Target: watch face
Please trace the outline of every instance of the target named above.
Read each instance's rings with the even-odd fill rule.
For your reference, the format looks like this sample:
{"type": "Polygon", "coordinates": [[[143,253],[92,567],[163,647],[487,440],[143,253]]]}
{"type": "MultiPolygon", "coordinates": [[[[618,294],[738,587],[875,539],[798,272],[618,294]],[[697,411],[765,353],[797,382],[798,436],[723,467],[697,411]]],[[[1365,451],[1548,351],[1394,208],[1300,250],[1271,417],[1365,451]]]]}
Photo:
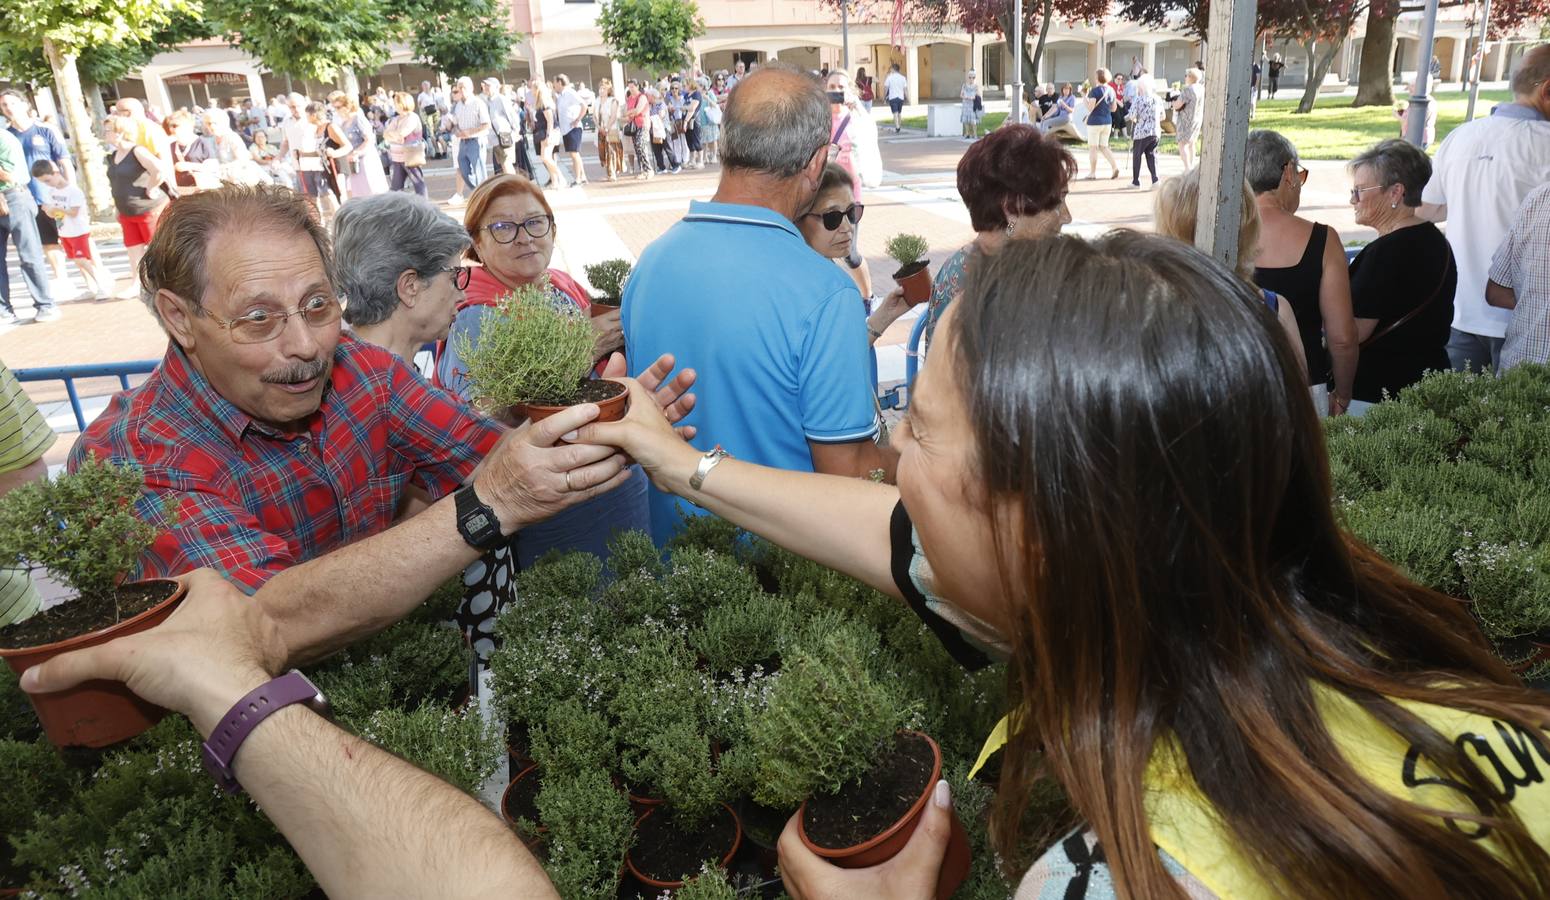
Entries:
{"type": "Polygon", "coordinates": [[[489,519],[483,512],[477,512],[466,518],[466,524],[470,531],[477,532],[481,532],[489,527],[489,519]]]}

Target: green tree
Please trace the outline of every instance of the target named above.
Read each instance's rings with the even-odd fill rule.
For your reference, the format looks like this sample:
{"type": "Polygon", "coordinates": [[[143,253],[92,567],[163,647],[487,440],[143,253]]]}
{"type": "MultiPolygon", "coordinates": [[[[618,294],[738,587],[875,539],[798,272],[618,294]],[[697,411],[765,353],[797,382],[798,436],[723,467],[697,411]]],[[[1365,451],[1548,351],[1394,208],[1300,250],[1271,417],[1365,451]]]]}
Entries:
{"type": "Polygon", "coordinates": [[[513,45],[522,38],[509,27],[509,9],[498,0],[463,0],[458,9],[452,9],[445,3],[430,3],[410,16],[411,46],[418,60],[452,77],[502,70],[506,67],[513,45]]]}
{"type": "Polygon", "coordinates": [[[690,63],[689,41],[705,33],[705,25],[693,0],[612,0],[602,7],[597,22],[605,44],[620,62],[656,74],[665,73],[690,63]]]}
{"type": "Polygon", "coordinates": [[[78,61],[82,53],[93,47],[147,40],[180,13],[198,16],[198,0],[8,0],[4,14],[0,16],[0,47],[6,48],[5,58],[12,60],[40,49],[58,92],[82,174],[81,180],[89,207],[98,215],[106,216],[111,208],[111,197],[102,160],[103,154],[85,106],[78,61]]]}
{"type": "Polygon", "coordinates": [[[249,53],[274,72],[326,82],[332,81],[344,70],[375,69],[386,60],[389,46],[403,36],[404,22],[385,0],[266,0],[262,4],[244,0],[207,0],[206,14],[218,23],[232,45],[249,53]]]}

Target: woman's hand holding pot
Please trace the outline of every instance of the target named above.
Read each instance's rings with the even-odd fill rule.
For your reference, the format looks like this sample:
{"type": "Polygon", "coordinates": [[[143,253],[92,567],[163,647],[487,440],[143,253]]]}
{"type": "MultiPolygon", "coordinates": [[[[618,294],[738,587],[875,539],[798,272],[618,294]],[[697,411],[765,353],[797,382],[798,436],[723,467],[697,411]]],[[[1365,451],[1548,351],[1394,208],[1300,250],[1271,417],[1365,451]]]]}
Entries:
{"type": "Polygon", "coordinates": [[[686,494],[688,480],[697,467],[701,453],[690,445],[677,432],[657,401],[641,382],[626,378],[614,378],[626,386],[631,395],[629,409],[622,421],[607,423],[591,423],[563,437],[575,443],[615,447],[638,463],[660,490],[677,494],[686,494]]]}
{"type": "Polygon", "coordinates": [[[592,317],[591,322],[596,332],[596,357],[600,357],[622,349],[624,345],[624,337],[622,331],[621,312],[617,309],[592,317]]]}
{"type": "Polygon", "coordinates": [[[908,843],[896,856],[886,862],[866,868],[846,869],[833,865],[805,847],[798,833],[800,812],[789,820],[779,840],[778,848],[780,871],[787,891],[794,900],[846,900],[859,897],[885,897],[894,900],[932,900],[936,897],[938,878],[951,833],[951,793],[946,781],[940,781],[934,789],[933,796],[908,843]]]}

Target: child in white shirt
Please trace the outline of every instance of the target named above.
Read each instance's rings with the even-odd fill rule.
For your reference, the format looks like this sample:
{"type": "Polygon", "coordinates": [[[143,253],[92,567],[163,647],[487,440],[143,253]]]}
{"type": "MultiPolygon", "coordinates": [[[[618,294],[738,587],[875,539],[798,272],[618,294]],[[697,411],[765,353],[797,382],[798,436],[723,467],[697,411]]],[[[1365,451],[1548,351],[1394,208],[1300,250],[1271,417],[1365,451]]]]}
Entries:
{"type": "Polygon", "coordinates": [[[68,182],[56,164],[50,160],[40,159],[33,164],[32,175],[48,187],[46,201],[41,205],[42,211],[55,219],[65,255],[74,262],[87,286],[89,294],[75,299],[93,296],[98,300],[110,299],[116,286],[114,277],[97,258],[90,234],[90,217],[85,196],[78,185],[68,182]]]}

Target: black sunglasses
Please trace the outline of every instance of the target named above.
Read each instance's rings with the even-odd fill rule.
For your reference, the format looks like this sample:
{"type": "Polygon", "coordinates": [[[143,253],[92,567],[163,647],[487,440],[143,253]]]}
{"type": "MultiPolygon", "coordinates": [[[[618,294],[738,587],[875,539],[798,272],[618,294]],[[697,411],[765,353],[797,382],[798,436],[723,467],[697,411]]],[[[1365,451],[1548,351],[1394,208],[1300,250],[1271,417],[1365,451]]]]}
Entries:
{"type": "Polygon", "coordinates": [[[847,219],[853,224],[858,224],[864,213],[864,204],[853,204],[842,210],[835,210],[822,213],[807,213],[806,216],[816,217],[820,219],[825,229],[829,231],[834,231],[839,227],[843,219],[847,219]]]}

